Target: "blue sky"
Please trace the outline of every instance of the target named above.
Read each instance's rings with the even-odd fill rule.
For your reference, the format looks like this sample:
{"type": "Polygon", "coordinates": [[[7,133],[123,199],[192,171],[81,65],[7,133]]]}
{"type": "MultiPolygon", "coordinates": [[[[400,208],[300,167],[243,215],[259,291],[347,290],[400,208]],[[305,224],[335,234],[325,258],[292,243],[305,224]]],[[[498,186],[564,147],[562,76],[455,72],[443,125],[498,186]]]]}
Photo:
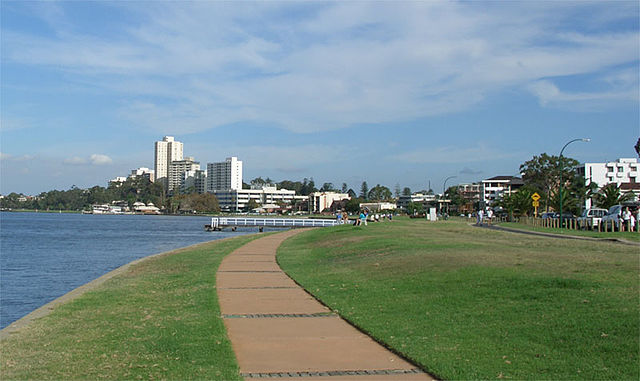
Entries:
{"type": "Polygon", "coordinates": [[[558,154],[564,143],[574,138],[590,137],[591,143],[573,143],[564,153],[582,162],[600,162],[636,156],[633,146],[640,135],[640,47],[639,6],[637,1],[389,2],[217,2],[139,1],[43,2],[1,1],[1,167],[0,192],[35,194],[53,189],[106,185],[108,180],[142,166],[153,168],[153,144],[167,134],[184,143],[184,156],[193,156],[203,165],[237,155],[244,163],[244,181],[260,176],[276,180],[314,178],[316,184],[345,182],[358,192],[361,183],[426,189],[429,183],[439,193],[446,177],[458,176],[447,185],[518,173],[519,164],[541,153],[558,154]]]}

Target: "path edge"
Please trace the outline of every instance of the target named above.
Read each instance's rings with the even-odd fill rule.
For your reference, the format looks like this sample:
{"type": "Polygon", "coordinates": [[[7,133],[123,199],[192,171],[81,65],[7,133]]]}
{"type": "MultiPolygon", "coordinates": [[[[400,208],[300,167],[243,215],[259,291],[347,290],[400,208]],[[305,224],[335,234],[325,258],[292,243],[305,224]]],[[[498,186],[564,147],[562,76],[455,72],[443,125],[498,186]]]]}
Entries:
{"type": "MultiPolygon", "coordinates": [[[[436,376],[430,371],[425,368],[394,348],[385,343],[373,336],[346,317],[341,314],[340,312],[333,309],[328,305],[314,295],[282,268],[279,261],[278,250],[285,241],[300,235],[296,234],[285,239],[276,249],[276,256],[275,254],[276,263],[287,277],[288,277],[306,293],[312,298],[332,312],[336,314],[337,316],[359,332],[366,336],[384,348],[408,363],[414,366],[435,380],[442,380],[442,378],[436,376]]],[[[308,228],[305,230],[309,231],[321,228],[308,228]]]]}

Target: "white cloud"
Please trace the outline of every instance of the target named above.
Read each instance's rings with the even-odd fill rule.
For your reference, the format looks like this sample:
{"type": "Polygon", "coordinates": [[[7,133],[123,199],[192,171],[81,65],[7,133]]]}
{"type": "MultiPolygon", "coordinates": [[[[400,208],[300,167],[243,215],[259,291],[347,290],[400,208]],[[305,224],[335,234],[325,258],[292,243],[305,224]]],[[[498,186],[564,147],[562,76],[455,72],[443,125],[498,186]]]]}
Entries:
{"type": "Polygon", "coordinates": [[[113,163],[113,160],[109,156],[102,154],[93,154],[88,158],[84,158],[79,156],[75,156],[65,159],[64,159],[63,163],[69,165],[84,165],[88,164],[95,165],[104,165],[113,163]]]}
{"type": "Polygon", "coordinates": [[[90,160],[93,165],[102,165],[111,164],[113,161],[109,156],[101,154],[93,154],[90,156],[90,160]]]}
{"type": "MultiPolygon", "coordinates": [[[[290,16],[300,5],[261,3],[225,5],[221,3],[168,3],[148,7],[129,3],[116,4],[141,18],[135,27],[125,26],[123,35],[112,37],[69,32],[68,27],[60,27],[64,32],[46,38],[5,30],[3,40],[7,60],[25,64],[58,67],[127,98],[119,113],[125,120],[164,134],[179,128],[182,133],[195,132],[226,124],[248,121],[276,124],[294,132],[309,132],[341,128],[356,124],[395,122],[465,110],[499,91],[529,89],[545,104],[580,100],[637,99],[637,94],[608,87],[596,93],[563,93],[549,80],[555,77],[597,73],[638,60],[638,31],[596,33],[597,27],[569,30],[566,23],[576,10],[607,10],[600,24],[627,17],[626,5],[575,4],[522,2],[486,7],[464,2],[424,2],[395,4],[360,2],[311,4],[303,16],[290,16]]],[[[51,26],[55,15],[63,19],[58,8],[46,17],[51,26]]]]}
{"type": "Polygon", "coordinates": [[[35,158],[33,155],[29,155],[27,154],[18,156],[10,154],[4,153],[0,153],[0,160],[7,161],[20,162],[24,162],[33,160],[35,158]]]}
{"type": "Polygon", "coordinates": [[[63,161],[64,164],[73,165],[83,165],[87,163],[87,160],[83,158],[77,156],[73,156],[75,157],[68,158],[63,161]]]}
{"type": "Polygon", "coordinates": [[[560,90],[552,81],[546,80],[539,80],[528,85],[528,90],[537,97],[542,105],[561,105],[565,107],[579,107],[588,105],[592,107],[607,107],[607,102],[624,101],[637,101],[639,98],[638,90],[631,88],[616,88],[611,91],[597,92],[565,92],[560,90]]]}

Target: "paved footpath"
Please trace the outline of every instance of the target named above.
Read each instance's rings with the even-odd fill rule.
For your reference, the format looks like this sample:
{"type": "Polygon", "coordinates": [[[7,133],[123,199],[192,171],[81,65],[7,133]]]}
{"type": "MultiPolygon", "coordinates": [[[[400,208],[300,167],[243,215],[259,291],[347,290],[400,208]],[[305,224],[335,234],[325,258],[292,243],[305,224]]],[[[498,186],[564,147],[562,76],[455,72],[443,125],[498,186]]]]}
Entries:
{"type": "Polygon", "coordinates": [[[359,381],[372,380],[434,380],[429,375],[389,351],[347,323],[308,294],[285,274],[278,266],[275,259],[276,249],[287,238],[300,232],[300,230],[292,230],[254,240],[230,254],[222,262],[217,274],[217,288],[222,315],[239,364],[242,376],[246,379],[269,377],[289,377],[326,381],[349,380],[359,381]]]}

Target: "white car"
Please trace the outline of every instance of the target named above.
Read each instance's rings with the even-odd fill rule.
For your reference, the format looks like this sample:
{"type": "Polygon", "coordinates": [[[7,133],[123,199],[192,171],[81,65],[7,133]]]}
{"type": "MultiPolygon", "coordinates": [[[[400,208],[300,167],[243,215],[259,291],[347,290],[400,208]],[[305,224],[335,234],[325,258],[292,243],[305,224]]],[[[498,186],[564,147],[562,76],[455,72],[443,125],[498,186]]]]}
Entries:
{"type": "Polygon", "coordinates": [[[581,216],[577,218],[577,222],[580,229],[595,229],[600,225],[602,217],[607,213],[607,209],[597,208],[590,208],[584,210],[581,216]]]}

